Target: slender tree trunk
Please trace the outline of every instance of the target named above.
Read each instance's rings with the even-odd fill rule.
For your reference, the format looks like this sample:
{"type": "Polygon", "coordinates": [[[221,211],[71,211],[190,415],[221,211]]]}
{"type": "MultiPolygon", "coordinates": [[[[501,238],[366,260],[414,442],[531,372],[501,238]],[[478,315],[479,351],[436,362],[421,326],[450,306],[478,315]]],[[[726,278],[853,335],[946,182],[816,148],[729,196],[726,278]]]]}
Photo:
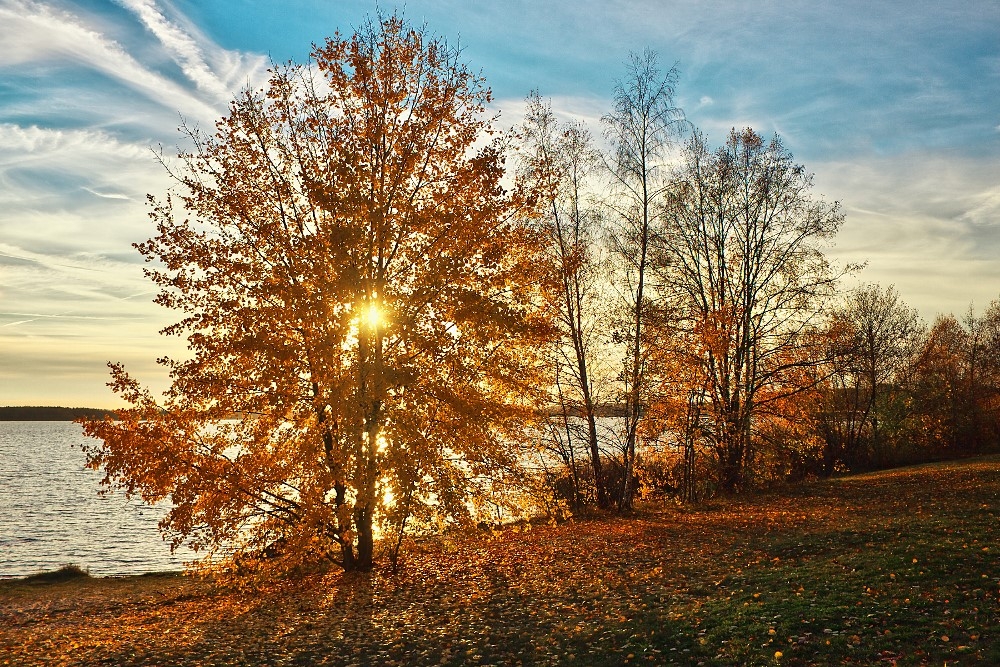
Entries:
{"type": "Polygon", "coordinates": [[[596,420],[593,403],[590,403],[587,408],[588,435],[591,463],[594,475],[596,499],[599,507],[604,510],[610,508],[611,504],[603,469],[600,453],[596,420]]]}
{"type": "Polygon", "coordinates": [[[362,571],[370,571],[374,563],[373,513],[369,505],[359,505],[354,514],[355,525],[358,533],[357,540],[357,557],[354,569],[362,571]]]}
{"type": "MultiPolygon", "coordinates": [[[[341,548],[341,566],[346,571],[352,571],[357,569],[357,560],[352,539],[343,535],[343,527],[339,527],[340,532],[338,536],[341,548]]],[[[346,490],[343,484],[337,484],[336,489],[337,507],[339,508],[345,501],[345,497],[346,490]]]]}
{"type": "MultiPolygon", "coordinates": [[[[606,481],[604,477],[599,445],[596,421],[596,407],[594,403],[588,364],[587,348],[584,338],[583,310],[584,306],[579,268],[575,266],[570,270],[563,266],[563,291],[566,319],[569,326],[577,368],[577,378],[584,406],[588,429],[588,444],[594,478],[596,501],[601,510],[609,508],[611,503],[606,481]]],[[[580,230],[582,215],[577,204],[579,197],[577,180],[573,180],[574,195],[572,217],[574,254],[582,240],[580,230]]],[[[553,218],[557,235],[561,259],[565,262],[567,251],[561,217],[553,201],[553,218]]]]}
{"type": "Polygon", "coordinates": [[[568,401],[563,391],[562,385],[557,366],[556,377],[556,387],[559,398],[560,410],[566,445],[566,449],[562,454],[565,464],[569,467],[573,486],[572,506],[574,511],[579,511],[581,504],[581,497],[579,479],[579,475],[575,458],[572,429],[570,423],[570,419],[568,401]]]}
{"type": "Polygon", "coordinates": [[[645,316],[643,303],[650,227],[650,197],[648,187],[647,158],[644,154],[641,170],[641,196],[642,220],[639,241],[639,261],[637,269],[637,283],[632,325],[633,347],[628,371],[631,383],[628,396],[629,424],[627,429],[622,489],[619,505],[619,511],[629,511],[633,508],[634,493],[633,472],[636,453],[636,445],[638,425],[642,415],[641,395],[641,384],[643,376],[642,351],[642,338],[645,316]]]}
{"type": "Polygon", "coordinates": [[[583,400],[588,432],[588,446],[594,478],[596,501],[600,509],[609,509],[611,502],[604,474],[600,452],[596,418],[596,408],[590,382],[586,350],[583,340],[583,327],[581,309],[582,304],[579,295],[579,285],[567,285],[567,308],[570,315],[571,335],[574,345],[580,389],[583,400]],[[568,296],[572,290],[577,298],[570,300],[568,296]]]}

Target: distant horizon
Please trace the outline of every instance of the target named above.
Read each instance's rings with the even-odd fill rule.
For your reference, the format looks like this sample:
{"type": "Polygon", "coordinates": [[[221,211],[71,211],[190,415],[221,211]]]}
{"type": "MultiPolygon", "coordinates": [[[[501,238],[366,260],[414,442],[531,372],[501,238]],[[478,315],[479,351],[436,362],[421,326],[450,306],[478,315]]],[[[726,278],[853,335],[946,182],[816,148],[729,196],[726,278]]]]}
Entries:
{"type": "MultiPolygon", "coordinates": [[[[107,408],[79,405],[0,405],[0,410],[7,409],[58,409],[81,410],[112,410],[116,408],[107,408]]],[[[127,407],[123,403],[120,408],[127,407]]]]}
{"type": "Polygon", "coordinates": [[[73,407],[59,406],[0,406],[0,423],[51,422],[73,422],[82,419],[103,419],[110,416],[115,420],[120,419],[116,412],[120,409],[111,408],[73,407]]]}

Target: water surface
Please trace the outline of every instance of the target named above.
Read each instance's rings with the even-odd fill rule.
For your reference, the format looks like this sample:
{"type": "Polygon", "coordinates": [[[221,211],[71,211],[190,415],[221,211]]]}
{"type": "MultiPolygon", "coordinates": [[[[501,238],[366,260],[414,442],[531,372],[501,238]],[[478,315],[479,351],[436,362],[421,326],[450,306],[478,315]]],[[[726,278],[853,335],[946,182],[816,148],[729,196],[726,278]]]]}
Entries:
{"type": "Polygon", "coordinates": [[[120,492],[101,497],[99,493],[103,472],[85,469],[85,456],[79,446],[86,440],[79,425],[69,422],[0,422],[0,578],[26,575],[74,563],[100,576],[182,569],[184,561],[192,559],[190,552],[171,554],[156,525],[165,512],[162,507],[150,507],[137,500],[128,500],[120,492]]]}

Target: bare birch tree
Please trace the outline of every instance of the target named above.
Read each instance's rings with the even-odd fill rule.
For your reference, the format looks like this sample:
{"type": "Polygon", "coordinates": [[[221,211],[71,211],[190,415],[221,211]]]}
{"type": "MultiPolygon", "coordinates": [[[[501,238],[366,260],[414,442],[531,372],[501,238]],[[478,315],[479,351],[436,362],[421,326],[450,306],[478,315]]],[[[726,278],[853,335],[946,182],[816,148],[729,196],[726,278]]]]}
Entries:
{"type": "Polygon", "coordinates": [[[542,100],[537,91],[528,96],[526,117],[522,127],[522,176],[532,180],[544,201],[540,208],[550,239],[550,253],[559,278],[559,322],[562,335],[554,350],[555,393],[560,416],[559,433],[555,434],[565,461],[572,471],[575,495],[581,493],[575,459],[576,441],[582,438],[575,433],[575,418],[583,418],[585,431],[582,435],[593,476],[595,500],[602,509],[610,506],[610,498],[603,472],[597,420],[598,405],[595,384],[595,366],[599,366],[598,313],[601,291],[598,261],[599,221],[595,212],[585,202],[588,183],[600,161],[589,132],[581,122],[559,123],[549,103],[542,100]]]}
{"type": "Polygon", "coordinates": [[[676,66],[663,71],[654,52],[647,50],[642,55],[632,54],[627,64],[625,77],[617,82],[614,94],[614,110],[602,118],[605,137],[610,147],[607,165],[611,180],[612,196],[606,201],[611,213],[611,249],[619,261],[620,269],[615,285],[622,298],[621,326],[617,330],[618,339],[625,347],[621,372],[624,425],[622,440],[622,466],[620,486],[616,493],[619,509],[625,511],[631,508],[635,491],[634,469],[637,444],[647,396],[646,365],[650,347],[646,332],[647,312],[650,299],[648,275],[651,243],[659,223],[657,216],[668,184],[665,164],[670,150],[684,123],[684,114],[673,102],[678,73],[676,66]]]}

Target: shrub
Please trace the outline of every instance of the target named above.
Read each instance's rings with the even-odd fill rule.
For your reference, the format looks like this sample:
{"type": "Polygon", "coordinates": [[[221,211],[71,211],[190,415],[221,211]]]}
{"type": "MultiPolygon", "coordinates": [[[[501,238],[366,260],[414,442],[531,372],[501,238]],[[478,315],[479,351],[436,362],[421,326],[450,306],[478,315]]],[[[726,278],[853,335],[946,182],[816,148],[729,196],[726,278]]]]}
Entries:
{"type": "Polygon", "coordinates": [[[56,583],[81,578],[86,578],[90,577],[90,572],[74,564],[65,564],[55,571],[41,572],[25,577],[25,582],[38,583],[56,583]]]}

